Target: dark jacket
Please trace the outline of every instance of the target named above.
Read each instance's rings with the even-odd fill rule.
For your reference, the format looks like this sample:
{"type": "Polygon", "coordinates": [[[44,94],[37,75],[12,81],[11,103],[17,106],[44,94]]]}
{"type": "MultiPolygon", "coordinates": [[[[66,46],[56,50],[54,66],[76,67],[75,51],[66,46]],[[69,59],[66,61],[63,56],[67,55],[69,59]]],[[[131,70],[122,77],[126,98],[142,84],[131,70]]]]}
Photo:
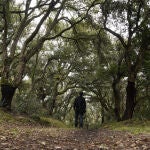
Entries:
{"type": "Polygon", "coordinates": [[[81,96],[80,96],[76,98],[74,102],[74,109],[76,113],[79,113],[84,114],[86,111],[86,105],[85,98],[81,96]]]}

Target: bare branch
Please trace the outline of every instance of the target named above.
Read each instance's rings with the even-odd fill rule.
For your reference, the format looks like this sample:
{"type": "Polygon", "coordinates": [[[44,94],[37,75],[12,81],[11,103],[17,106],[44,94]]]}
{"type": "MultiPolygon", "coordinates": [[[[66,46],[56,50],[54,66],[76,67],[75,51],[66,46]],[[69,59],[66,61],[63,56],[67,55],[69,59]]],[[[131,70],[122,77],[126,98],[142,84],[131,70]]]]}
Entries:
{"type": "Polygon", "coordinates": [[[123,38],[124,37],[120,37],[122,36],[109,28],[106,27],[106,25],[104,25],[104,29],[112,34],[118,38],[122,44],[124,48],[127,48],[127,46],[123,38]]]}
{"type": "Polygon", "coordinates": [[[48,9],[45,14],[42,18],[34,31],[26,40],[23,46],[22,53],[23,55],[25,51],[27,46],[33,39],[37,34],[40,29],[41,26],[46,19],[50,13],[52,9],[57,3],[59,0],[55,1],[57,2],[52,1],[51,4],[50,4],[48,9]]]}

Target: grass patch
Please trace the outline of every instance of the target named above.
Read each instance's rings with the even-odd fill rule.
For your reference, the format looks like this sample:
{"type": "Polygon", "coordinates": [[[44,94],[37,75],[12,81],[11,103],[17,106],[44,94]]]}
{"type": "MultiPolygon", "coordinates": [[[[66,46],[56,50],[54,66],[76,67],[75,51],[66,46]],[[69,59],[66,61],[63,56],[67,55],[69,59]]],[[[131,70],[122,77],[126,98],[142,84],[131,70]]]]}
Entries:
{"type": "Polygon", "coordinates": [[[37,115],[29,116],[31,117],[19,115],[14,115],[10,113],[8,113],[4,111],[1,108],[0,110],[0,123],[5,123],[3,122],[12,123],[18,124],[22,125],[20,124],[27,125],[25,124],[36,125],[40,125],[50,127],[63,128],[67,128],[67,125],[66,125],[62,122],[58,120],[48,117],[42,117],[37,115]]]}
{"type": "Polygon", "coordinates": [[[46,126],[48,126],[60,128],[65,128],[68,126],[66,125],[62,122],[53,118],[40,116],[36,115],[32,115],[31,117],[33,120],[41,125],[46,126]]]}
{"type": "Polygon", "coordinates": [[[141,120],[143,121],[139,120],[126,120],[128,121],[117,122],[113,122],[106,124],[102,125],[102,127],[111,129],[115,130],[124,131],[128,131],[134,134],[145,133],[150,133],[150,121],[146,120],[141,120]]]}
{"type": "Polygon", "coordinates": [[[44,124],[45,125],[51,126],[52,127],[63,128],[67,128],[67,126],[62,122],[52,118],[41,117],[40,120],[40,122],[44,124]]]}
{"type": "Polygon", "coordinates": [[[14,122],[15,120],[13,116],[11,114],[7,113],[1,109],[0,110],[0,122],[14,122]]]}

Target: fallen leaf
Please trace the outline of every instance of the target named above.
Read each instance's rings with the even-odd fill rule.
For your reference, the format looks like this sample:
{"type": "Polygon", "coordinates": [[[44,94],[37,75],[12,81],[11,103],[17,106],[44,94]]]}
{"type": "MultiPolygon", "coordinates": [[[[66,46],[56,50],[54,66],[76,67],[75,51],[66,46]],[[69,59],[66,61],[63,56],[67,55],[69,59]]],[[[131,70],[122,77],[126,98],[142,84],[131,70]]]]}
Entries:
{"type": "Polygon", "coordinates": [[[63,149],[59,146],[55,146],[55,149],[57,150],[61,150],[63,149]]]}
{"type": "Polygon", "coordinates": [[[45,146],[46,144],[46,142],[44,141],[40,141],[40,145],[41,144],[45,146]]]}

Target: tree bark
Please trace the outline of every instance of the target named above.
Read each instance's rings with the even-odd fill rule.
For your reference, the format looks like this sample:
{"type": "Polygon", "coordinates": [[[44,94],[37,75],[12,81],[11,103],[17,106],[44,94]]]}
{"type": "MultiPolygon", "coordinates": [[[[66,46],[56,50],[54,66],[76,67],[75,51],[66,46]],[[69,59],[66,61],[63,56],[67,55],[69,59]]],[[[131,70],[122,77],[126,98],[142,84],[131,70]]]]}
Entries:
{"type": "Polygon", "coordinates": [[[52,100],[52,102],[49,109],[49,115],[52,116],[54,111],[56,100],[54,97],[52,100]]]}
{"type": "Polygon", "coordinates": [[[101,123],[102,125],[105,121],[104,117],[105,119],[104,114],[104,109],[105,108],[101,107],[101,112],[102,118],[101,119],[101,123]]]}
{"type": "Polygon", "coordinates": [[[126,102],[126,108],[124,114],[122,118],[122,120],[125,120],[132,119],[135,106],[135,101],[136,93],[135,82],[128,81],[127,87],[126,90],[127,95],[126,102]]]}
{"type": "Polygon", "coordinates": [[[120,104],[121,100],[120,91],[118,87],[119,85],[118,86],[119,82],[118,84],[119,81],[114,80],[112,85],[114,98],[115,103],[115,107],[114,110],[115,116],[118,122],[119,121],[121,120],[120,113],[120,104]]]}
{"type": "Polygon", "coordinates": [[[1,91],[2,95],[1,104],[2,102],[1,106],[4,108],[6,108],[6,110],[11,111],[11,105],[14,94],[16,90],[16,87],[14,87],[10,85],[1,84],[1,91]]]}
{"type": "Polygon", "coordinates": [[[54,86],[53,92],[52,96],[53,94],[52,98],[52,102],[50,104],[49,111],[49,115],[52,116],[53,114],[56,103],[56,100],[58,95],[58,91],[57,87],[58,89],[58,84],[60,83],[56,82],[54,86]]]}

